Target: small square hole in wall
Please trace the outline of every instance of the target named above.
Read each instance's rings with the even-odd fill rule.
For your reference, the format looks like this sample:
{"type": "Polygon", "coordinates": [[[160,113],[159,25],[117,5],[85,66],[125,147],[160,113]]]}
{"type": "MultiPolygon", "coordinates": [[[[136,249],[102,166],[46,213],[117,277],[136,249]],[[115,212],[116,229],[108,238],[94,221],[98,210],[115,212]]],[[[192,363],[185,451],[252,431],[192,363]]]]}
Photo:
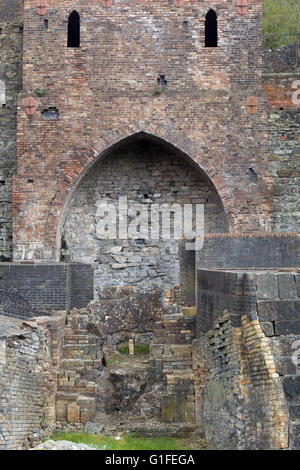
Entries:
{"type": "Polygon", "coordinates": [[[183,22],[183,27],[184,29],[188,29],[188,22],[189,21],[185,20],[183,22]]]}
{"type": "Polygon", "coordinates": [[[28,184],[32,184],[35,182],[31,179],[28,179],[27,182],[28,184]]]}
{"type": "Polygon", "coordinates": [[[48,30],[49,23],[47,18],[46,20],[45,18],[44,22],[44,26],[45,30],[48,30]]]}
{"type": "Polygon", "coordinates": [[[0,186],[4,186],[5,184],[5,180],[0,180],[0,186]]]}
{"type": "Polygon", "coordinates": [[[57,108],[53,107],[51,107],[42,111],[42,117],[43,119],[54,120],[58,120],[59,116],[59,112],[57,108]]]}
{"type": "Polygon", "coordinates": [[[255,171],[251,166],[248,170],[248,174],[249,178],[250,181],[256,183],[257,181],[257,175],[255,171]]]}
{"type": "Polygon", "coordinates": [[[165,75],[159,75],[159,78],[157,80],[158,85],[163,86],[167,86],[167,80],[165,79],[165,75]]]}

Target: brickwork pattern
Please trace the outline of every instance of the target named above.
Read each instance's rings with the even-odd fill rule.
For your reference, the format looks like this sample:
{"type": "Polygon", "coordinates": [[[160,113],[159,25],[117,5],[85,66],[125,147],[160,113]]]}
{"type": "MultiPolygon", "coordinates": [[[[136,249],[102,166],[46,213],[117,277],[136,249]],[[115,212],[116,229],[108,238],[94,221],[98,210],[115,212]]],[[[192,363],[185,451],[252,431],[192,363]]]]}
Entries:
{"type": "MultiPolygon", "coordinates": [[[[273,189],[274,199],[274,230],[278,232],[294,231],[299,233],[300,197],[299,186],[300,188],[300,170],[299,147],[300,143],[299,120],[300,116],[299,107],[294,109],[290,109],[291,97],[289,94],[287,104],[280,96],[277,109],[272,109],[269,114],[269,169],[274,181],[273,189]]],[[[289,93],[296,91],[291,88],[292,82],[298,77],[294,77],[289,83],[289,93]]]]}
{"type": "Polygon", "coordinates": [[[222,201],[230,228],[234,231],[270,230],[272,214],[271,180],[268,173],[266,151],[266,103],[261,87],[261,1],[250,2],[247,15],[239,15],[233,1],[221,0],[216,4],[219,27],[219,48],[204,48],[204,18],[210,6],[205,2],[198,4],[185,3],[182,8],[175,8],[173,1],[145,2],[130,2],[123,0],[106,9],[98,2],[70,2],[49,0],[49,12],[43,17],[36,14],[35,4],[25,0],[23,90],[19,97],[18,114],[18,174],[14,179],[13,199],[15,259],[26,258],[36,242],[41,248],[44,259],[58,259],[62,223],[67,206],[80,178],[92,167],[95,161],[124,139],[141,132],[159,138],[181,150],[202,168],[214,185],[222,201]],[[71,9],[77,8],[81,16],[81,49],[67,48],[67,20],[71,9]],[[37,112],[30,119],[25,112],[23,98],[32,95],[37,99],[37,112]],[[259,100],[258,114],[251,116],[246,112],[245,103],[248,96],[255,94],[259,100]],[[153,93],[160,75],[164,75],[167,81],[166,91],[158,96],[153,93]],[[58,119],[45,119],[42,111],[55,107],[58,111],[58,119]],[[255,183],[251,178],[251,170],[258,176],[255,183]],[[38,95],[34,92],[42,88],[45,94],[38,95]],[[48,29],[44,29],[44,19],[48,19],[48,29]]]}
{"type": "Polygon", "coordinates": [[[95,374],[102,366],[101,343],[101,339],[90,334],[86,328],[88,321],[88,316],[86,310],[72,310],[68,316],[63,343],[62,353],[58,377],[58,384],[56,398],[56,417],[58,421],[77,423],[84,423],[94,421],[96,410],[96,403],[97,385],[95,381],[95,374]]]}
{"type": "Polygon", "coordinates": [[[0,215],[0,261],[10,261],[12,258],[12,209],[11,205],[12,189],[12,179],[13,175],[16,171],[16,128],[17,94],[21,90],[22,80],[21,76],[22,60],[23,9],[23,3],[19,0],[2,0],[0,7],[0,89],[1,87],[1,81],[4,85],[5,97],[4,104],[1,99],[0,108],[0,215]]]}
{"type": "Polygon", "coordinates": [[[226,315],[219,318],[207,335],[207,373],[203,397],[203,423],[207,439],[214,448],[225,449],[280,449],[288,447],[288,420],[283,391],[279,377],[275,370],[275,366],[268,340],[262,332],[258,320],[250,321],[243,315],[241,327],[232,327],[230,319],[226,315]]]}
{"type": "Polygon", "coordinates": [[[27,435],[32,431],[40,428],[44,416],[44,410],[48,411],[47,416],[51,416],[48,400],[52,390],[54,381],[51,368],[50,345],[50,339],[47,330],[24,325],[22,330],[15,328],[15,332],[0,336],[0,374],[1,378],[0,387],[0,450],[22,450],[27,435]]]}
{"type": "Polygon", "coordinates": [[[1,263],[0,268],[0,312],[8,316],[25,319],[39,315],[46,315],[54,311],[61,310],[68,310],[73,307],[77,308],[84,307],[89,301],[93,299],[93,269],[88,265],[82,265],[74,263],[32,264],[23,264],[1,263]]]}
{"type": "Polygon", "coordinates": [[[196,398],[196,415],[204,427],[208,440],[214,446],[221,448],[283,448],[296,449],[299,445],[299,372],[297,364],[297,347],[299,339],[299,268],[284,268],[281,270],[241,271],[198,271],[198,291],[197,336],[200,344],[194,344],[198,366],[194,375],[201,378],[195,382],[196,398]],[[222,430],[219,422],[228,423],[222,430]],[[232,433],[226,433],[224,429],[235,429],[232,433]]]}
{"type": "MultiPolygon", "coordinates": [[[[152,377],[156,381],[162,381],[165,385],[165,393],[162,398],[162,422],[169,423],[193,422],[195,419],[195,402],[192,341],[195,337],[195,331],[196,323],[195,321],[196,307],[182,307],[182,313],[164,314],[160,322],[157,322],[154,332],[154,338],[151,344],[151,356],[150,365],[152,377]]],[[[166,291],[166,298],[170,298],[168,291],[166,291]]]]}

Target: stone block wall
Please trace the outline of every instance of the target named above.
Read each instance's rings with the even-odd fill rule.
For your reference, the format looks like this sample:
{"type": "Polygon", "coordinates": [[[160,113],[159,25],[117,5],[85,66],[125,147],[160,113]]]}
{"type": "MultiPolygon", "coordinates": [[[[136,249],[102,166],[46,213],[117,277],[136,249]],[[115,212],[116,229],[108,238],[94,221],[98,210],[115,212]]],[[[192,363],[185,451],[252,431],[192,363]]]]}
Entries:
{"type": "Polygon", "coordinates": [[[22,51],[23,29],[23,0],[2,0],[0,6],[0,94],[2,99],[0,101],[0,261],[10,261],[12,258],[12,210],[11,206],[12,180],[13,175],[16,171],[16,126],[17,94],[21,90],[22,78],[22,51]]]}
{"type": "Polygon", "coordinates": [[[299,81],[300,75],[298,70],[299,60],[295,55],[295,44],[290,46],[276,50],[265,52],[264,61],[263,88],[268,100],[268,157],[270,174],[273,178],[274,218],[274,232],[299,232],[299,210],[300,206],[299,183],[300,172],[299,167],[299,116],[299,81]]]}
{"type": "MultiPolygon", "coordinates": [[[[273,189],[274,197],[274,230],[278,232],[294,231],[299,233],[300,201],[300,113],[299,108],[292,109],[284,104],[281,98],[279,104],[282,109],[275,108],[270,111],[269,116],[269,169],[274,181],[273,189]]],[[[293,80],[289,80],[289,94],[295,92],[291,86],[293,80]]],[[[290,101],[292,96],[289,96],[290,101]]]]}
{"type": "Polygon", "coordinates": [[[218,234],[214,235],[210,234],[206,235],[203,248],[195,253],[196,257],[196,269],[207,268],[227,269],[236,268],[284,268],[295,267],[300,265],[300,239],[299,235],[290,233],[248,234],[218,234]]]}
{"type": "Polygon", "coordinates": [[[0,450],[21,450],[26,443],[26,438],[29,433],[40,428],[43,419],[53,418],[54,409],[53,404],[53,386],[55,390],[55,376],[52,371],[50,338],[47,330],[24,324],[21,329],[14,325],[9,331],[5,331],[4,325],[8,326],[9,322],[0,317],[1,326],[0,335],[0,450]]]}
{"type": "Polygon", "coordinates": [[[196,381],[196,416],[205,429],[207,440],[214,447],[224,449],[229,448],[272,449],[286,448],[293,449],[299,448],[299,370],[298,366],[299,340],[299,274],[296,268],[282,270],[244,271],[198,270],[197,311],[197,339],[195,353],[198,363],[198,368],[195,373],[196,381]]]}
{"type": "Polygon", "coordinates": [[[274,74],[291,72],[296,70],[299,63],[299,45],[297,41],[293,43],[276,49],[268,50],[264,50],[263,55],[263,69],[265,74],[273,73],[274,74]]]}
{"type": "MultiPolygon", "coordinates": [[[[142,139],[134,143],[127,144],[93,169],[81,184],[68,210],[63,233],[63,255],[65,260],[89,263],[93,264],[95,271],[95,286],[112,285],[135,285],[147,281],[149,285],[156,285],[170,286],[179,284],[179,265],[178,240],[173,238],[173,214],[162,210],[177,204],[183,213],[184,204],[204,205],[205,225],[205,232],[226,232],[226,222],[223,208],[216,192],[208,183],[203,174],[173,152],[147,140],[142,139]],[[125,197],[128,204],[128,213],[123,217],[135,238],[119,239],[117,233],[120,222],[116,223],[116,234],[106,239],[105,231],[108,215],[103,209],[103,204],[113,207],[118,215],[119,197],[125,197]],[[162,228],[167,231],[167,220],[170,220],[170,239],[162,239],[162,228]],[[138,219],[147,216],[147,222],[142,229],[137,227],[138,219]],[[154,224],[155,217],[161,217],[154,231],[154,224]]],[[[110,215],[110,222],[116,216],[110,215]]],[[[178,222],[178,216],[174,215],[174,219],[178,222]]]]}
{"type": "Polygon", "coordinates": [[[24,319],[39,315],[46,315],[54,311],[63,310],[69,310],[72,308],[78,308],[86,306],[89,301],[93,299],[93,269],[88,265],[82,265],[74,263],[46,264],[24,264],[2,263],[0,266],[0,312],[6,315],[24,319]]]}
{"type": "Polygon", "coordinates": [[[89,310],[84,309],[80,310],[73,309],[66,319],[66,324],[61,351],[61,358],[57,378],[57,391],[55,399],[56,419],[59,421],[75,423],[84,423],[93,421],[96,413],[97,379],[103,366],[102,361],[103,355],[102,350],[103,338],[94,335],[88,331],[88,325],[91,319],[89,310]]]}
{"type": "Polygon", "coordinates": [[[195,418],[195,396],[193,366],[193,349],[192,344],[195,337],[195,331],[196,325],[195,318],[196,308],[183,307],[181,311],[171,314],[165,313],[156,325],[154,331],[154,338],[151,344],[151,354],[150,367],[153,380],[164,383],[164,392],[161,405],[162,409],[161,420],[165,423],[171,423],[194,422],[195,418]]]}
{"type": "Polygon", "coordinates": [[[291,270],[290,272],[265,273],[258,276],[257,291],[257,307],[258,317],[264,334],[268,337],[272,353],[274,358],[276,371],[279,375],[282,383],[289,414],[289,449],[300,449],[300,443],[299,437],[300,431],[300,395],[299,391],[300,377],[300,352],[299,348],[300,342],[300,270],[296,271],[291,270]]]}

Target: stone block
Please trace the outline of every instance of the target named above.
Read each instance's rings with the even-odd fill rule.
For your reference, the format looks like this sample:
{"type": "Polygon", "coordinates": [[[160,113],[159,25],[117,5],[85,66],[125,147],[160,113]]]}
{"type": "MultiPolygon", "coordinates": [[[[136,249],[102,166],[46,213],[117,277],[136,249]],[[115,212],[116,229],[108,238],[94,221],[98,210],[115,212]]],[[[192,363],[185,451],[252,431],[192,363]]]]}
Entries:
{"type": "Polygon", "coordinates": [[[274,327],[272,322],[261,322],[260,324],[263,332],[264,332],[265,335],[269,337],[274,336],[275,332],[274,331],[274,327]]]}
{"type": "Polygon", "coordinates": [[[296,286],[297,296],[300,300],[300,274],[297,273],[295,277],[296,277],[296,286]]]}
{"type": "Polygon", "coordinates": [[[257,295],[259,299],[274,299],[278,297],[278,289],[277,278],[275,274],[271,273],[261,273],[257,275],[257,295]]]}
{"type": "Polygon", "coordinates": [[[292,334],[296,335],[300,335],[300,320],[296,321],[276,321],[275,324],[275,335],[288,335],[292,334]]]}
{"type": "Polygon", "coordinates": [[[278,274],[278,279],[279,295],[280,299],[297,299],[297,291],[296,278],[294,274],[288,273],[282,273],[278,274]]]}
{"type": "Polygon", "coordinates": [[[276,372],[281,376],[289,375],[293,375],[296,374],[296,367],[293,363],[291,357],[286,357],[284,358],[275,358],[275,364],[276,372]]]}
{"type": "Polygon", "coordinates": [[[259,300],[257,303],[257,308],[259,320],[262,322],[269,321],[276,321],[297,320],[299,319],[300,305],[300,300],[277,300],[271,301],[267,300],[265,301],[259,300]]]}
{"type": "Polygon", "coordinates": [[[164,395],[162,398],[162,422],[167,423],[171,423],[175,422],[175,417],[176,399],[175,395],[164,395]]]}
{"type": "Polygon", "coordinates": [[[293,404],[289,406],[289,410],[290,418],[292,421],[300,421],[300,404],[293,404]]]}
{"type": "Polygon", "coordinates": [[[197,312],[197,308],[195,307],[183,307],[182,310],[183,314],[189,316],[195,316],[197,312]]]}
{"type": "Polygon", "coordinates": [[[300,403],[300,376],[286,376],[288,377],[283,377],[283,385],[285,396],[288,402],[295,402],[299,401],[300,403]]]}
{"type": "Polygon", "coordinates": [[[300,336],[296,335],[292,335],[288,336],[274,337],[270,338],[270,340],[271,348],[274,355],[275,356],[287,356],[291,357],[293,353],[295,350],[293,346],[295,342],[300,340],[300,336]]]}
{"type": "Polygon", "coordinates": [[[75,402],[68,404],[67,409],[67,421],[70,423],[79,423],[80,421],[80,409],[77,403],[75,402]]]}
{"type": "Polygon", "coordinates": [[[289,446],[290,450],[299,450],[300,448],[300,422],[296,422],[298,423],[291,423],[289,427],[289,446]]]}

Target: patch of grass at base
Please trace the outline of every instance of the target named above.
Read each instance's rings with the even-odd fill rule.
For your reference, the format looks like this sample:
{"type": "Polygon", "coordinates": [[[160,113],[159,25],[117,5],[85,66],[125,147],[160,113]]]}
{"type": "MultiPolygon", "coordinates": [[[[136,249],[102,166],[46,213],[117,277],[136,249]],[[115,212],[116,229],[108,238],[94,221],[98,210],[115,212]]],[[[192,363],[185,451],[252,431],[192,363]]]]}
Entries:
{"type": "MultiPolygon", "coordinates": [[[[134,348],[135,354],[149,354],[150,350],[150,345],[148,344],[144,345],[135,345],[134,348]]],[[[127,346],[118,346],[118,352],[125,355],[125,354],[129,355],[129,347],[127,346]]]]}
{"type": "Polygon", "coordinates": [[[75,433],[67,431],[62,431],[60,432],[55,432],[52,437],[53,440],[67,440],[75,443],[88,445],[95,448],[103,448],[105,445],[105,450],[189,450],[197,448],[201,449],[205,449],[203,442],[199,442],[199,446],[195,447],[195,442],[191,446],[188,439],[170,439],[161,437],[153,438],[140,438],[127,434],[121,436],[121,439],[117,440],[113,437],[109,437],[101,435],[93,435],[82,432],[75,433]]]}

